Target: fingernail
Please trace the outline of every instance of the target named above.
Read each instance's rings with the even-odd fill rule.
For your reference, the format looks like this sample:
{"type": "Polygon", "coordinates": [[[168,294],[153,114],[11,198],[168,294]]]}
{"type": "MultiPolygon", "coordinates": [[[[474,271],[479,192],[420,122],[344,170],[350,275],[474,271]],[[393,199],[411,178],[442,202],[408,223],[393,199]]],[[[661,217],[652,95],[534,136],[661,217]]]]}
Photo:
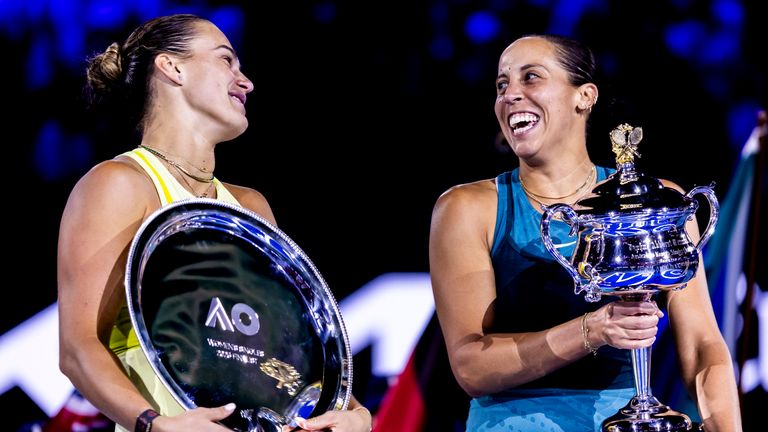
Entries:
{"type": "Polygon", "coordinates": [[[232,411],[234,410],[236,405],[233,403],[229,403],[224,406],[224,409],[228,411],[232,411]]]}

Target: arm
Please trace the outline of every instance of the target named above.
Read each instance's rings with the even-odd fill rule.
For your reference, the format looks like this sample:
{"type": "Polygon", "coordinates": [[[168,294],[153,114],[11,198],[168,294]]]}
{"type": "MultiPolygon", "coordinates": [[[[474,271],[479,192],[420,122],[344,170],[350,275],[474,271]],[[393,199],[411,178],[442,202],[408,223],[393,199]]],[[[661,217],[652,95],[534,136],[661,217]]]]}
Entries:
{"type": "MultiPolygon", "coordinates": [[[[696,275],[683,290],[670,292],[668,296],[669,321],[677,347],[683,378],[689,392],[696,402],[706,431],[741,431],[741,423],[738,397],[732,360],[729,351],[719,330],[711,303],[701,255],[699,259],[700,265],[696,275]]],[[[695,219],[688,222],[686,228],[694,244],[699,240],[698,228],[695,219]]],[[[678,189],[676,185],[667,183],[678,189]]]]}
{"type": "MultiPolygon", "coordinates": [[[[132,431],[138,415],[151,407],[127,377],[119,361],[108,348],[112,325],[125,299],[123,283],[124,269],[129,245],[143,220],[159,205],[156,192],[146,177],[129,162],[113,160],[99,165],[90,171],[78,182],[68,200],[61,221],[58,250],[58,296],[60,343],[60,369],[90,402],[111,419],[132,431]]],[[[173,425],[180,420],[191,430],[227,431],[223,427],[212,422],[232,413],[221,408],[211,409],[204,408],[175,417],[160,417],[153,424],[153,430],[184,430],[184,426],[173,425]]]]}
{"type": "MultiPolygon", "coordinates": [[[[490,256],[496,220],[496,189],[492,180],[453,188],[439,198],[433,213],[430,237],[430,271],[437,313],[444,336],[451,366],[459,384],[471,396],[489,394],[526,383],[552,372],[586,355],[581,330],[581,316],[552,328],[536,332],[509,334],[492,334],[485,331],[494,313],[493,304],[496,297],[494,273],[490,256]]],[[[596,348],[607,343],[622,348],[630,348],[650,345],[654,340],[659,311],[654,304],[628,303],[615,303],[604,306],[589,316],[590,342],[596,348]]]]}

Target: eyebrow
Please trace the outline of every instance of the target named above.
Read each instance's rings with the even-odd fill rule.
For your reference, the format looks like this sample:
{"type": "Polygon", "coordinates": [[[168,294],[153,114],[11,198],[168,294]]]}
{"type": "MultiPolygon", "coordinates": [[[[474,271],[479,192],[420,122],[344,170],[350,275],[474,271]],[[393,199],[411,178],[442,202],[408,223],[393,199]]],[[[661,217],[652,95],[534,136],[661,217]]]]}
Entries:
{"type": "MultiPolygon", "coordinates": [[[[533,68],[540,67],[546,69],[546,67],[540,64],[536,63],[531,63],[523,65],[516,70],[523,71],[533,68]]],[[[503,77],[507,76],[507,72],[502,72],[504,73],[500,73],[497,77],[497,79],[503,77]]]]}
{"type": "Polygon", "coordinates": [[[214,50],[221,49],[225,49],[232,53],[232,55],[236,57],[237,59],[237,55],[233,48],[230,47],[230,46],[222,44],[214,48],[214,50]]]}

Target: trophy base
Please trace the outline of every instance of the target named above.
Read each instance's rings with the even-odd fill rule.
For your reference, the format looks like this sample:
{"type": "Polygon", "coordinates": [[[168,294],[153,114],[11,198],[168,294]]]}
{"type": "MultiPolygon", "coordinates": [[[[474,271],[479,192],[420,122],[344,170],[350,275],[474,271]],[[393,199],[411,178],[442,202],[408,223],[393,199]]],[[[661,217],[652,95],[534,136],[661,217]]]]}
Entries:
{"type": "Polygon", "coordinates": [[[635,396],[627,405],[614,415],[606,419],[602,424],[602,432],[657,432],[662,431],[667,432],[690,431],[698,430],[687,415],[670,409],[668,406],[661,404],[653,395],[642,398],[635,396]]]}

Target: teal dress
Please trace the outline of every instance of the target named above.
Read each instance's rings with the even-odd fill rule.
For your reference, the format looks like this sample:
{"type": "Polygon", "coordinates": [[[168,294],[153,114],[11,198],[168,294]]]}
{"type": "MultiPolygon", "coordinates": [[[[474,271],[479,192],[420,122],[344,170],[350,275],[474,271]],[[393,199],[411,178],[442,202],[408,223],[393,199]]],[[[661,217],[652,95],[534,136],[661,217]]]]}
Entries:
{"type": "MultiPolygon", "coordinates": [[[[546,250],[541,239],[540,229],[541,215],[527,199],[520,185],[517,169],[497,176],[498,204],[494,241],[491,254],[495,274],[497,296],[491,333],[517,333],[543,331],[594,310],[611,300],[605,298],[599,303],[588,303],[582,294],[574,294],[574,281],[567,272],[546,250]]],[[[596,355],[588,355],[545,376],[520,386],[498,393],[472,399],[466,429],[473,432],[510,431],[561,431],[566,432],[599,431],[603,420],[614,414],[634,396],[634,384],[630,352],[604,345],[596,355]]],[[[550,234],[558,250],[567,258],[573,253],[576,237],[569,237],[569,225],[554,219],[550,226],[550,234]]],[[[597,181],[605,179],[612,171],[607,168],[597,167],[597,181]]]]}

